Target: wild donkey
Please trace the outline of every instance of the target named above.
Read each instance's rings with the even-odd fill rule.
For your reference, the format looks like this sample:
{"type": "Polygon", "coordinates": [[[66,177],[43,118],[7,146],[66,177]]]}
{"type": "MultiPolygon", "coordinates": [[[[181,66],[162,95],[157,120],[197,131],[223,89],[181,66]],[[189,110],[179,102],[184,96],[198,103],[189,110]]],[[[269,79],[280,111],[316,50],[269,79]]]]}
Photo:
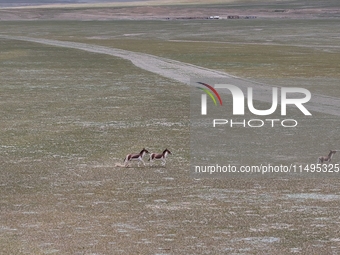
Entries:
{"type": "Polygon", "coordinates": [[[318,158],[318,162],[316,163],[319,163],[324,164],[322,163],[326,162],[330,163],[333,156],[337,151],[335,149],[333,152],[331,149],[328,155],[329,156],[321,156],[318,158]]]}
{"type": "Polygon", "coordinates": [[[154,160],[160,160],[163,162],[160,164],[165,165],[166,161],[166,158],[168,154],[173,154],[167,149],[165,149],[162,154],[151,153],[150,156],[149,160],[151,164],[154,160]]]}
{"type": "Polygon", "coordinates": [[[138,162],[138,166],[139,168],[139,163],[142,162],[145,167],[145,162],[143,161],[143,157],[144,155],[149,153],[149,151],[147,151],[144,147],[141,152],[138,154],[129,154],[125,157],[124,162],[125,167],[129,166],[128,165],[129,160],[130,161],[137,160],[138,162]]]}

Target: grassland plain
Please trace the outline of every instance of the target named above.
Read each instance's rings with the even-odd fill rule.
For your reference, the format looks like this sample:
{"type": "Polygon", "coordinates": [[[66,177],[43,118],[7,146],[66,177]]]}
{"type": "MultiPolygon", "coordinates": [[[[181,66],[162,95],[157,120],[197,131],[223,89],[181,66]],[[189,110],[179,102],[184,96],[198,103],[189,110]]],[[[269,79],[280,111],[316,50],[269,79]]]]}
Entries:
{"type": "MultiPolygon", "coordinates": [[[[128,62],[115,57],[76,50],[13,40],[1,39],[0,71],[1,111],[1,178],[0,253],[5,254],[291,254],[336,254],[340,253],[338,208],[340,204],[338,179],[206,180],[191,179],[189,173],[189,88],[182,84],[142,70],[128,62]],[[166,167],[114,168],[128,152],[137,152],[145,146],[152,151],[160,151],[167,146],[173,153],[166,167]]],[[[42,22],[0,22],[1,34],[25,36],[90,43],[152,54],[227,72],[243,77],[286,84],[287,80],[304,82],[312,92],[339,97],[338,29],[336,20],[307,21],[303,20],[285,20],[268,22],[258,20],[251,23],[239,22],[178,21],[42,22]]],[[[320,121],[303,136],[284,140],[287,144],[285,150],[292,152],[291,161],[301,157],[314,162],[318,155],[338,143],[336,119],[326,117],[326,123],[336,129],[328,131],[320,121]],[[304,153],[306,146],[314,148],[306,157],[304,153]],[[325,137],[313,137],[322,132],[327,133],[325,137]]],[[[231,141],[233,155],[246,147],[250,162],[255,158],[261,139],[247,144],[248,137],[242,138],[242,131],[238,130],[239,140],[231,141]]],[[[276,158],[276,162],[288,160],[276,158]]]]}

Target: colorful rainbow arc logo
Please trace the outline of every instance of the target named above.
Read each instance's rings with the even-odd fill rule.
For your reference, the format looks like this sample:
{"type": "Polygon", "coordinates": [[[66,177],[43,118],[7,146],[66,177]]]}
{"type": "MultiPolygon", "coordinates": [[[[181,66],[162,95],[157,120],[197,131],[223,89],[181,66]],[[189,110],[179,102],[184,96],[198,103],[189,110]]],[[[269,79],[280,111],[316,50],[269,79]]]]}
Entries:
{"type": "MultiPolygon", "coordinates": [[[[216,90],[210,85],[202,82],[197,82],[197,83],[207,87],[208,88],[215,94],[218,99],[221,106],[222,106],[222,101],[220,96],[216,90]]],[[[213,101],[216,106],[217,104],[216,99],[212,93],[207,89],[199,87],[196,88],[203,90],[206,94],[208,94],[213,101]]]]}

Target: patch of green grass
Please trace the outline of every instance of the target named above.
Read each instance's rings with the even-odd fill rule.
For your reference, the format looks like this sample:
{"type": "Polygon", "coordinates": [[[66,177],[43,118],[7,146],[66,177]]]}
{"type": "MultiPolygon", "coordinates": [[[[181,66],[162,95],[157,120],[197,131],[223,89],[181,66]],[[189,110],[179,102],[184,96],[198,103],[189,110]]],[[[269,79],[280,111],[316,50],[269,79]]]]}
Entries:
{"type": "MultiPolygon", "coordinates": [[[[61,40],[76,41],[147,53],[177,60],[213,69],[221,70],[238,76],[250,78],[308,78],[321,77],[339,79],[340,68],[338,60],[340,52],[336,39],[339,32],[336,20],[329,19],[319,20],[246,20],[232,21],[228,20],[212,21],[146,21],[70,22],[63,21],[57,22],[31,22],[22,26],[27,27],[27,35],[61,40]]],[[[8,22],[3,29],[10,34],[19,34],[18,27],[13,23],[8,22]]]]}
{"type": "MultiPolygon", "coordinates": [[[[118,138],[127,141],[133,141],[129,147],[135,144],[141,144],[137,148],[145,144],[145,139],[151,139],[152,135],[147,131],[154,126],[162,125],[161,122],[178,123],[183,126],[187,125],[188,108],[186,87],[169,81],[156,75],[149,74],[124,61],[103,55],[89,54],[85,52],[49,47],[16,41],[12,42],[8,41],[8,48],[28,49],[32,53],[15,61],[3,61],[1,94],[3,98],[3,118],[7,118],[6,122],[1,123],[3,134],[3,146],[16,146],[19,151],[34,150],[38,152],[43,151],[50,155],[64,153],[72,155],[87,155],[91,151],[95,153],[94,147],[98,148],[99,152],[107,155],[110,141],[114,147],[118,138]],[[172,89],[178,90],[178,95],[172,95],[172,89]],[[127,130],[134,130],[131,136],[127,130]],[[130,136],[128,140],[124,132],[130,136]],[[104,142],[105,148],[101,148],[104,142]],[[171,83],[172,88],[167,86],[171,83]]],[[[160,129],[167,128],[160,126],[160,129]]]]}
{"type": "Polygon", "coordinates": [[[182,42],[160,41],[125,39],[118,39],[114,40],[87,40],[91,44],[96,44],[124,49],[138,52],[142,52],[177,60],[213,69],[224,71],[238,76],[250,78],[311,78],[316,77],[339,78],[340,67],[336,56],[340,57],[340,52],[323,52],[325,51],[301,47],[281,45],[247,44],[199,42],[182,42]]]}

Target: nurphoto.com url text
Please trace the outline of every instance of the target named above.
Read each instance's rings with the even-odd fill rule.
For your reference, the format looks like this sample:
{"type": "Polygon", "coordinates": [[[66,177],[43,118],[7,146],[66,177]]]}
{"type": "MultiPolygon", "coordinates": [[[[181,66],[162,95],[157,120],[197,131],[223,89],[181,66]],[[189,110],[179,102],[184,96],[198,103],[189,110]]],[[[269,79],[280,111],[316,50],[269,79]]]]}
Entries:
{"type": "Polygon", "coordinates": [[[230,173],[261,174],[290,173],[325,173],[340,173],[340,164],[308,164],[304,165],[300,164],[280,165],[265,164],[257,165],[237,165],[239,166],[229,164],[227,165],[211,164],[213,165],[194,165],[194,173],[197,174],[202,173],[207,174],[205,173],[212,174],[219,174],[223,173],[227,174],[230,173]]]}

